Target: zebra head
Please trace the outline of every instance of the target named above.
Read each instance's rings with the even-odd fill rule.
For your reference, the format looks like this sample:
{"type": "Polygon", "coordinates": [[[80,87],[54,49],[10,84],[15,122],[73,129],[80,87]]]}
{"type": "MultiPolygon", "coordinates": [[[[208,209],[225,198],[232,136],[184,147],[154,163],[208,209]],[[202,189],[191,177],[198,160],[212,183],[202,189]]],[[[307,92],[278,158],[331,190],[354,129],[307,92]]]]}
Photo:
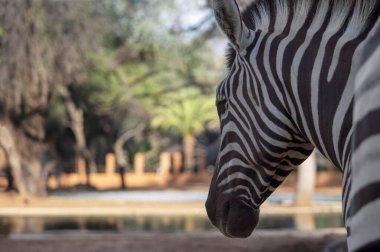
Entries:
{"type": "Polygon", "coordinates": [[[250,235],[258,223],[260,205],[281,183],[294,167],[303,161],[311,153],[313,146],[302,137],[286,109],[286,105],[276,102],[280,99],[270,99],[278,94],[265,83],[260,82],[264,73],[259,73],[266,67],[259,67],[252,62],[251,55],[257,48],[258,42],[256,32],[245,24],[240,13],[239,8],[235,0],[213,0],[213,7],[216,19],[221,29],[228,38],[232,49],[233,61],[230,67],[230,72],[217,89],[216,100],[221,126],[221,143],[215,172],[211,184],[206,206],[208,216],[212,223],[225,235],[229,237],[246,237],[250,235]]]}

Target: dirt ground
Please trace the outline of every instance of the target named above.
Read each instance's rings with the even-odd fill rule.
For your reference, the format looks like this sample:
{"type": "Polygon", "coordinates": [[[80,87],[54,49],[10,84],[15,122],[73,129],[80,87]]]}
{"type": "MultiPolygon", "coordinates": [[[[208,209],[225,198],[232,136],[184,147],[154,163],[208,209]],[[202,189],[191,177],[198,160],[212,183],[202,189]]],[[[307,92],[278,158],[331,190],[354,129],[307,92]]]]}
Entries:
{"type": "Polygon", "coordinates": [[[324,232],[274,231],[259,231],[247,239],[232,239],[226,238],[217,233],[175,234],[145,233],[121,234],[98,233],[86,234],[81,233],[40,235],[36,236],[30,235],[15,235],[8,237],[0,237],[0,251],[5,252],[105,252],[109,251],[116,252],[211,252],[286,252],[315,252],[323,251],[324,247],[330,242],[343,237],[343,235],[324,232]]]}

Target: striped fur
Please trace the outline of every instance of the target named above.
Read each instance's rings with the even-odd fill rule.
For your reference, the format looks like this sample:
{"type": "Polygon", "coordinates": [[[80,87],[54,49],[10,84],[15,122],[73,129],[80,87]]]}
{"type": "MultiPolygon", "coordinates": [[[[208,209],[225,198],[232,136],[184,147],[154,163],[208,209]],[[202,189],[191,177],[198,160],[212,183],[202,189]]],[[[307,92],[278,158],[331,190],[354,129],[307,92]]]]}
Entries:
{"type": "MultiPolygon", "coordinates": [[[[239,26],[239,22],[221,19],[220,14],[216,16],[221,28],[229,27],[225,34],[239,34],[233,38],[241,38],[243,43],[233,41],[228,55],[230,72],[217,89],[217,105],[221,123],[221,143],[218,164],[210,189],[209,198],[206,204],[210,218],[224,232],[230,223],[221,219],[225,215],[214,213],[227,207],[222,207],[219,198],[223,198],[223,205],[227,201],[237,201],[255,211],[260,205],[281,183],[292,170],[306,159],[315,147],[337,167],[343,171],[343,206],[347,227],[351,223],[348,207],[352,171],[351,167],[354,99],[355,63],[359,56],[358,47],[367,37],[378,17],[380,10],[377,0],[258,0],[242,13],[243,26],[238,29],[239,33],[233,33],[233,26],[239,26]]],[[[219,4],[213,6],[230,5],[231,0],[213,0],[219,4]]],[[[360,247],[361,240],[354,243],[360,247]]]]}
{"type": "Polygon", "coordinates": [[[380,137],[380,31],[380,20],[371,33],[367,41],[361,47],[361,57],[355,81],[355,102],[353,118],[354,130],[352,147],[353,151],[352,160],[352,186],[350,192],[351,197],[350,204],[351,237],[349,240],[350,247],[355,250],[361,248],[361,251],[379,251],[380,245],[380,137]]]}

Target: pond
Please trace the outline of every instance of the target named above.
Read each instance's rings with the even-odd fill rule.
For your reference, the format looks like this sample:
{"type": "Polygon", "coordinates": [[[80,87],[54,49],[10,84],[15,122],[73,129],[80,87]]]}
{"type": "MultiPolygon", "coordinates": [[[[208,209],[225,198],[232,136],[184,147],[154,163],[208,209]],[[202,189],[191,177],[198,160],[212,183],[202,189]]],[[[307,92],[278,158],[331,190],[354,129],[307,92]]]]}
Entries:
{"type": "MultiPolygon", "coordinates": [[[[210,224],[206,216],[140,216],[117,217],[0,217],[0,235],[21,234],[28,234],[32,233],[36,234],[72,231],[95,232],[100,231],[119,233],[138,232],[162,232],[167,233],[180,232],[184,233],[207,232],[212,232],[217,230],[210,224]]],[[[313,229],[336,228],[343,227],[342,215],[338,213],[320,214],[303,214],[293,215],[261,215],[257,229],[313,229]]]]}

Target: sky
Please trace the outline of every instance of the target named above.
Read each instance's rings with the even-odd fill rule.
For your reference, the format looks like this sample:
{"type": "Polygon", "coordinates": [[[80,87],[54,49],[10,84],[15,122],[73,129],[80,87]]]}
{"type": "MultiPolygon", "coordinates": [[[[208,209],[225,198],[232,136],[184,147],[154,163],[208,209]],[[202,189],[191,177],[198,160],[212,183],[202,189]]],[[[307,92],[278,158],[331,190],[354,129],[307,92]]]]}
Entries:
{"type": "MultiPolygon", "coordinates": [[[[211,15],[211,20],[208,22],[197,32],[189,33],[187,39],[191,39],[197,35],[198,32],[201,32],[206,30],[214,23],[212,10],[210,8],[206,8],[206,0],[194,0],[190,1],[184,0],[177,0],[179,6],[184,6],[179,9],[180,21],[183,25],[185,29],[193,26],[198,24],[207,17],[211,15]]],[[[219,38],[215,38],[208,42],[212,44],[215,54],[219,57],[224,55],[227,42],[223,35],[219,38]]]]}

